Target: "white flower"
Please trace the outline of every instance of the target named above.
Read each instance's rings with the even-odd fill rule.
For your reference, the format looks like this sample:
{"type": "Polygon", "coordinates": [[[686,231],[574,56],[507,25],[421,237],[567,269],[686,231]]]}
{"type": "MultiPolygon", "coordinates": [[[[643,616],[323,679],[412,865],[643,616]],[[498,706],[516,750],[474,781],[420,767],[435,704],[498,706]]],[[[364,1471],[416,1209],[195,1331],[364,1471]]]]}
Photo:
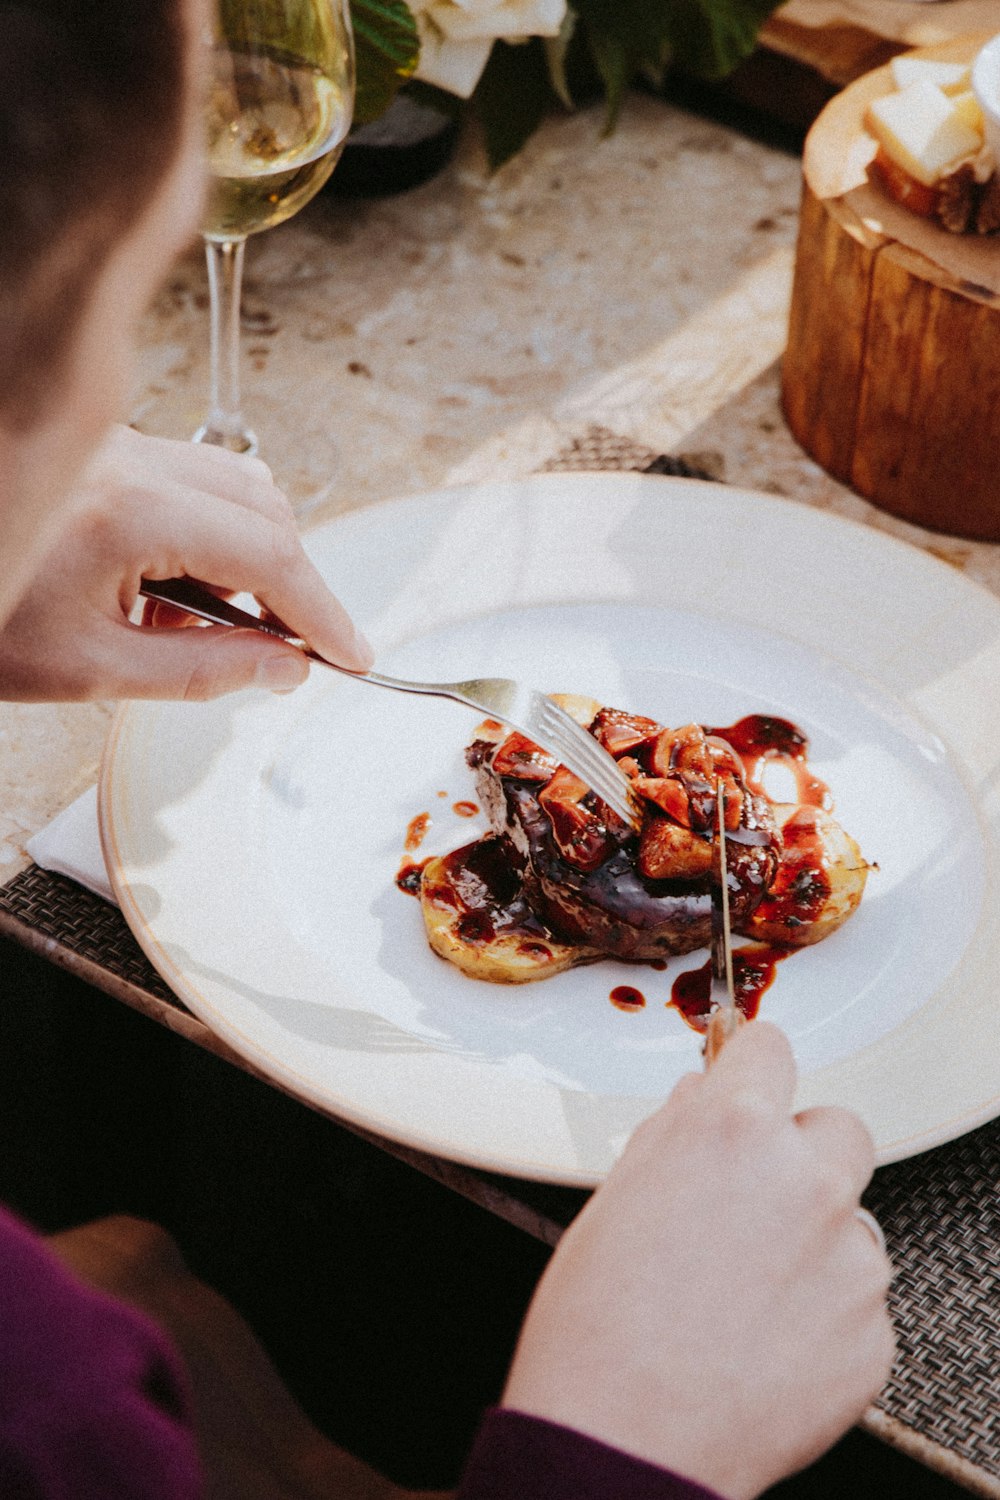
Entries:
{"type": "Polygon", "coordinates": [[[566,0],[407,0],[416,19],[421,41],[421,55],[416,77],[464,98],[471,94],[485,66],[495,40],[501,37],[509,41],[523,40],[534,35],[557,36],[566,14],[566,0]]]}

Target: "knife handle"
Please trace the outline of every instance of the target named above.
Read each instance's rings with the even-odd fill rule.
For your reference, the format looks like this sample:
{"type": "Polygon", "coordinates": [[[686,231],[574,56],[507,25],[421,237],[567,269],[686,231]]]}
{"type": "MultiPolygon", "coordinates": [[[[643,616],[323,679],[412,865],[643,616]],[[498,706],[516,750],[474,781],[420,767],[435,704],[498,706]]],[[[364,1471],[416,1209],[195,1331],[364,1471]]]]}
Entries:
{"type": "Polygon", "coordinates": [[[719,1007],[712,1011],[709,1017],[703,1055],[706,1072],[718,1060],[725,1044],[746,1023],[746,1019],[737,1008],[719,1007]]]}

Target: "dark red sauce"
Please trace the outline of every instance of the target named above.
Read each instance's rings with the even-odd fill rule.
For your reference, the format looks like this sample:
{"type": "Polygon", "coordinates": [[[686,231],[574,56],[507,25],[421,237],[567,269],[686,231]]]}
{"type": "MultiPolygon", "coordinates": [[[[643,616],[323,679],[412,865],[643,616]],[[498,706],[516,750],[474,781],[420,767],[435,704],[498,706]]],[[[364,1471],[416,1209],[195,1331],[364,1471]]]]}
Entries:
{"type": "Polygon", "coordinates": [[[458,801],[453,804],[453,811],[459,816],[466,818],[470,818],[476,816],[479,811],[478,804],[472,801],[458,801]]]}
{"type": "Polygon", "coordinates": [[[422,895],[432,905],[458,913],[457,935],[475,946],[485,946],[500,936],[518,938],[518,952],[544,960],[553,957],[548,942],[550,935],[527,906],[520,879],[507,862],[496,839],[484,838],[452,852],[440,861],[433,880],[424,880],[422,895]]]}
{"type": "Polygon", "coordinates": [[[767,894],[756,909],[755,916],[762,921],[783,923],[790,927],[796,927],[816,920],[830,893],[830,884],[822,840],[816,826],[816,813],[813,807],[804,806],[797,809],[782,829],[784,852],[776,875],[767,894]]]}
{"type": "Polygon", "coordinates": [[[649,961],[649,967],[656,971],[663,972],[667,967],[667,960],[658,958],[649,961]]]}
{"type": "Polygon", "coordinates": [[[409,822],[404,842],[405,851],[413,852],[420,846],[426,834],[431,821],[430,815],[427,811],[417,815],[409,822]]]}
{"type": "Polygon", "coordinates": [[[398,888],[405,893],[414,896],[419,896],[423,872],[424,868],[428,861],[416,862],[404,859],[395,878],[395,882],[398,888]]]}
{"type": "Polygon", "coordinates": [[[609,997],[612,1004],[621,1011],[632,1012],[642,1009],[646,1003],[645,997],[642,992],[628,985],[621,985],[612,990],[609,997]]]}
{"type": "MultiPolygon", "coordinates": [[[[736,1005],[747,1019],[753,1019],[758,1013],[761,998],[774,979],[777,965],[797,949],[781,946],[757,945],[752,947],[736,949],[733,954],[733,971],[736,1005]]],[[[668,1005],[676,1009],[689,1026],[700,1032],[706,1032],[710,1009],[711,979],[711,960],[697,968],[682,972],[674,981],[668,1005]]]]}
{"type": "Polygon", "coordinates": [[[540,962],[551,961],[553,957],[552,950],[547,944],[536,939],[526,939],[519,942],[517,946],[517,951],[520,955],[532,958],[540,962]]]}
{"type": "Polygon", "coordinates": [[[779,761],[790,770],[795,780],[798,803],[830,809],[831,801],[828,786],[812,773],[807,763],[809,744],[807,736],[791,721],[769,715],[749,715],[729,726],[706,729],[706,733],[724,740],[737,752],[743,762],[747,780],[757,790],[763,790],[761,781],[766,761],[779,761]]]}
{"type": "Polygon", "coordinates": [[[494,941],[497,934],[493,918],[493,911],[489,909],[466,911],[458,921],[456,930],[462,941],[478,945],[488,944],[494,941]]]}

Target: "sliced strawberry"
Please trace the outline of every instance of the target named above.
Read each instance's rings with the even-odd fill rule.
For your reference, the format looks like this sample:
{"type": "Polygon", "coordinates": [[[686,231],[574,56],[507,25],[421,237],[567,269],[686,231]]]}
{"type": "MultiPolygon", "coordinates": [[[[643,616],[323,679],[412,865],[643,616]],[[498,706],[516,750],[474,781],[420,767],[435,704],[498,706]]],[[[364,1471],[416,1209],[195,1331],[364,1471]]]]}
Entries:
{"type": "Polygon", "coordinates": [[[693,770],[678,770],[673,776],[683,787],[687,795],[690,809],[686,825],[698,832],[711,833],[716,829],[718,815],[717,808],[718,788],[721,782],[723,789],[724,811],[724,821],[727,831],[732,832],[739,828],[742,816],[743,794],[739,784],[732,775],[711,775],[707,777],[693,770]]]}
{"type": "Polygon", "coordinates": [[[653,744],[648,759],[651,776],[664,777],[669,775],[675,768],[673,758],[675,742],[675,732],[669,729],[663,729],[657,737],[653,744]]]}
{"type": "Polygon", "coordinates": [[[660,726],[653,720],[611,708],[602,708],[593,721],[591,731],[605,748],[616,757],[650,742],[660,733],[660,726]]]}
{"type": "Polygon", "coordinates": [[[691,828],[691,813],[689,793],[682,780],[675,776],[646,777],[641,775],[635,778],[635,790],[645,799],[659,808],[677,823],[686,827],[691,828]]]}
{"type": "Polygon", "coordinates": [[[707,778],[711,775],[712,761],[706,746],[704,733],[699,725],[692,723],[673,730],[666,729],[661,732],[653,744],[649,760],[651,774],[663,776],[680,769],[698,772],[707,778]]]}
{"type": "Polygon", "coordinates": [[[546,782],[557,769],[558,763],[554,757],[548,754],[522,734],[515,732],[508,735],[499,746],[493,757],[492,768],[498,775],[522,780],[546,782]]]}
{"type": "Polygon", "coordinates": [[[713,777],[707,777],[699,772],[682,770],[675,773],[684,786],[688,796],[690,809],[689,826],[700,832],[710,832],[714,829],[717,819],[717,780],[713,777]]]}
{"type": "Polygon", "coordinates": [[[706,730],[706,745],[714,768],[717,775],[731,774],[746,780],[746,772],[742,758],[727,740],[706,730]]]}
{"type": "Polygon", "coordinates": [[[615,846],[605,825],[593,810],[583,805],[589,789],[583,781],[561,765],[539,794],[539,802],[549,818],[555,842],[563,858],[569,863],[582,870],[593,870],[612,853],[615,846]]]}
{"type": "Polygon", "coordinates": [[[739,784],[732,775],[727,775],[720,778],[723,784],[724,810],[724,823],[727,832],[734,832],[740,828],[743,815],[743,792],[739,784]]]}

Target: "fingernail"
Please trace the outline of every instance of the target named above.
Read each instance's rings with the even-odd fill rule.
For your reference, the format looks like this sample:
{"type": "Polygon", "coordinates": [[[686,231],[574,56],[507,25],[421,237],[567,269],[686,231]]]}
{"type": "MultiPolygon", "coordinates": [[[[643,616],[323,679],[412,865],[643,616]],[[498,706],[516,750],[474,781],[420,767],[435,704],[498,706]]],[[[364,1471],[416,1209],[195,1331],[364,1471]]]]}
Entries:
{"type": "Polygon", "coordinates": [[[275,693],[287,693],[292,691],[305,681],[309,671],[308,664],[305,659],[287,652],[267,656],[261,660],[256,669],[255,678],[256,685],[275,693]]]}

